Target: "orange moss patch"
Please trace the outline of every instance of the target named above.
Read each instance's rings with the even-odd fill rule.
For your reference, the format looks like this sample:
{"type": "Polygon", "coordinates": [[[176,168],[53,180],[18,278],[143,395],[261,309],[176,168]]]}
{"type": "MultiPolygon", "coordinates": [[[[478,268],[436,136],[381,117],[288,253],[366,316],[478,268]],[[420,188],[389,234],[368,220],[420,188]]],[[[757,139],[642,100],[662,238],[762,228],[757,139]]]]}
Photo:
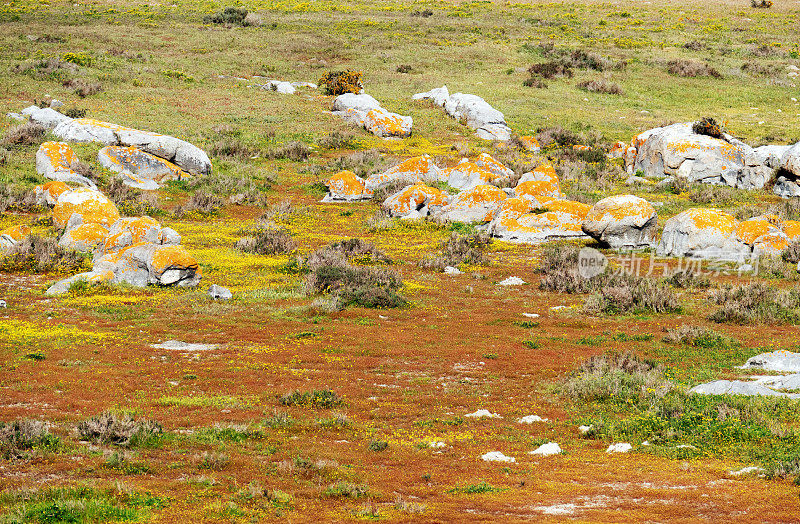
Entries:
{"type": "Polygon", "coordinates": [[[105,225],[109,227],[120,218],[119,213],[115,205],[100,192],[87,189],[77,189],[62,194],[58,201],[53,209],[53,215],[54,225],[60,229],[64,228],[72,215],[76,213],[83,217],[83,223],[96,223],[105,225]]]}
{"type": "MultiPolygon", "coordinates": [[[[469,209],[479,207],[490,207],[494,204],[498,204],[507,199],[506,193],[501,189],[492,185],[480,185],[459,194],[457,199],[451,206],[455,208],[469,209]]],[[[491,221],[497,210],[496,206],[487,210],[485,214],[478,221],[486,222],[491,221]]]]}
{"type": "Polygon", "coordinates": [[[754,243],[754,247],[763,253],[772,254],[778,254],[787,248],[789,244],[789,240],[786,235],[781,232],[773,231],[758,238],[754,243]]]}
{"type": "Polygon", "coordinates": [[[499,176],[507,176],[513,172],[507,167],[495,159],[490,155],[486,153],[482,153],[475,160],[474,164],[483,169],[499,176]]]}

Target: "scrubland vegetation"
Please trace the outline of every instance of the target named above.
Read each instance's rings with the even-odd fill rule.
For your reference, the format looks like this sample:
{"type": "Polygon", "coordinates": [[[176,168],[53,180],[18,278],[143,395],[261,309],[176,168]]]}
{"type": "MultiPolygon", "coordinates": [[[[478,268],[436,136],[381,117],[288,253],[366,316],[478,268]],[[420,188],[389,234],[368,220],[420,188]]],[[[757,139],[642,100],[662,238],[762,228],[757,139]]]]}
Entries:
{"type": "Polygon", "coordinates": [[[59,246],[52,222],[32,189],[47,180],[36,173],[34,154],[49,134],[41,126],[5,120],[0,125],[0,229],[26,224],[34,234],[0,258],[0,385],[0,522],[50,522],[483,521],[578,518],[589,521],[710,519],[786,523],[799,515],[798,401],[786,398],[692,395],[687,390],[703,380],[746,378],[753,371],[738,369],[750,356],[780,349],[798,351],[797,243],[752,276],[727,263],[704,264],[702,273],[673,258],[651,273],[649,252],[633,275],[622,272],[627,256],[604,249],[611,261],[605,272],[588,279],[578,275],[579,242],[531,246],[501,242],[467,224],[393,220],[379,207],[389,188],[358,204],[320,204],[328,176],[345,169],[366,177],[413,155],[429,154],[442,166],[488,151],[518,176],[543,162],[553,163],[568,198],[588,204],[625,191],[658,203],[658,224],[693,206],[718,207],[742,220],[769,212],[787,220],[800,218],[798,199],[783,201],[768,192],[645,179],[628,186],[619,160],[605,156],[611,144],[663,123],[697,121],[710,137],[726,131],[753,144],[800,141],[800,109],[792,66],[800,66],[797,8],[768,2],[652,3],[329,2],[168,2],[157,4],[15,0],[0,7],[2,114],[57,98],[67,116],[95,118],[181,137],[202,147],[212,157],[213,173],[169,182],[157,193],[127,187],[95,161],[99,144],[73,144],[83,163],[71,167],[101,187],[124,216],[150,216],[175,229],[202,267],[203,286],[195,289],[76,284],[59,299],[42,295],[49,283],[91,266],[91,258],[59,246]],[[480,95],[504,113],[516,136],[507,146],[488,142],[429,102],[411,102],[411,94],[442,86],[480,95]],[[361,87],[391,110],[414,116],[414,133],[407,139],[381,140],[327,113],[333,96],[361,87]],[[321,84],[288,96],[252,86],[256,77],[321,84]],[[157,347],[169,340],[219,345],[203,352],[157,347]],[[231,288],[234,299],[214,302],[205,293],[210,282],[231,288]],[[527,454],[546,442],[558,442],[566,453],[544,458],[527,454]],[[508,464],[480,460],[490,450],[517,458],[508,464]],[[543,151],[531,155],[518,139],[535,135],[543,151]],[[616,441],[634,445],[631,454],[604,453],[616,441]],[[513,274],[527,283],[513,288],[496,285],[513,274]],[[516,421],[533,413],[549,420],[531,424],[516,421]],[[465,417],[481,408],[503,417],[465,417]],[[747,466],[762,468],[740,477],[729,472],[747,466]],[[464,272],[456,277],[441,273],[449,265],[464,272]]]}

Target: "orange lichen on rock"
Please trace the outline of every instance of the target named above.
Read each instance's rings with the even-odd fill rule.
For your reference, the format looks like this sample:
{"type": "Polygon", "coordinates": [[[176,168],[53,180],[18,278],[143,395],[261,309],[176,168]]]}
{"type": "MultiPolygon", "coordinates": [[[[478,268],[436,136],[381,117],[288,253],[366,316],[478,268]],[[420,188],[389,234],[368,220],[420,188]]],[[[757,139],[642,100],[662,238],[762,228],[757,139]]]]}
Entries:
{"type": "Polygon", "coordinates": [[[18,242],[30,234],[31,230],[29,226],[24,224],[14,226],[6,229],[0,232],[0,236],[5,236],[14,242],[18,242]]]}
{"type": "Polygon", "coordinates": [[[330,192],[326,200],[358,200],[370,196],[365,193],[365,181],[352,172],[347,170],[336,173],[325,183],[330,192]]]}
{"type": "Polygon", "coordinates": [[[490,155],[486,153],[481,153],[476,159],[474,163],[475,165],[498,176],[509,176],[513,175],[513,171],[495,159],[490,155]]]}
{"type": "Polygon", "coordinates": [[[762,217],[757,217],[744,221],[740,222],[736,228],[736,237],[742,242],[751,246],[755,243],[756,239],[771,232],[774,228],[770,222],[770,221],[762,217]]]}
{"type": "Polygon", "coordinates": [[[61,181],[51,181],[35,187],[35,194],[44,198],[49,205],[55,205],[61,195],[66,192],[71,190],[71,188],[61,181]]]}
{"type": "Polygon", "coordinates": [[[104,243],[104,251],[109,252],[123,247],[128,245],[135,244],[146,241],[153,242],[158,241],[158,233],[161,228],[159,222],[148,216],[140,217],[122,218],[113,225],[104,243]],[[149,232],[153,238],[146,238],[149,232]]]}
{"type": "Polygon", "coordinates": [[[87,189],[78,189],[66,192],[61,195],[53,209],[53,215],[54,225],[59,229],[64,229],[74,213],[80,215],[83,223],[98,223],[109,227],[120,218],[119,213],[115,205],[100,192],[87,189]]]}
{"type": "Polygon", "coordinates": [[[101,224],[88,222],[70,229],[64,233],[59,242],[62,246],[81,251],[92,251],[98,246],[105,242],[109,230],[101,224]]]}
{"type": "Polygon", "coordinates": [[[384,203],[384,207],[394,215],[406,215],[424,205],[429,206],[443,206],[447,204],[448,199],[448,195],[438,189],[421,184],[415,184],[406,187],[397,193],[389,197],[384,203]]]}
{"type": "Polygon", "coordinates": [[[596,221],[604,220],[606,216],[616,220],[620,220],[631,217],[636,217],[645,220],[649,220],[655,213],[655,209],[650,203],[643,199],[630,195],[616,195],[602,200],[592,207],[586,217],[587,220],[596,221]]]}
{"type": "Polygon", "coordinates": [[[781,223],[781,229],[787,236],[791,242],[796,242],[800,241],[800,221],[787,220],[781,223]]]}
{"type": "Polygon", "coordinates": [[[162,246],[157,246],[152,256],[151,267],[152,271],[157,274],[162,274],[166,271],[173,268],[190,269],[195,269],[198,275],[200,271],[198,263],[183,247],[175,245],[166,245],[162,246]]]}
{"type": "Polygon", "coordinates": [[[721,234],[725,236],[733,234],[736,227],[736,220],[733,216],[723,212],[721,210],[712,208],[691,208],[683,212],[690,217],[698,229],[715,229],[721,234]]]}
{"type": "Polygon", "coordinates": [[[784,251],[788,246],[790,242],[787,235],[780,231],[772,231],[756,239],[753,244],[754,248],[754,253],[758,255],[777,255],[784,251]]]}
{"type": "Polygon", "coordinates": [[[622,158],[624,155],[628,147],[626,143],[621,141],[616,141],[612,146],[609,151],[609,155],[614,158],[622,158]]]}
{"type": "Polygon", "coordinates": [[[71,170],[71,165],[80,160],[68,144],[64,142],[44,142],[40,147],[37,154],[47,159],[53,171],[66,170],[71,170]]]}
{"type": "Polygon", "coordinates": [[[364,127],[369,131],[378,136],[382,136],[405,137],[410,135],[411,128],[407,123],[408,118],[404,118],[401,116],[387,111],[381,108],[377,108],[367,112],[364,118],[364,127]]]}
{"type": "Polygon", "coordinates": [[[519,142],[526,150],[534,152],[540,150],[541,147],[539,142],[535,137],[528,135],[523,136],[519,137],[519,142]]]}
{"type": "Polygon", "coordinates": [[[493,185],[507,179],[508,175],[504,174],[500,175],[466,160],[462,160],[461,162],[450,170],[448,176],[448,181],[449,185],[455,188],[465,190],[482,185],[493,185]]]}
{"type": "Polygon", "coordinates": [[[557,179],[553,180],[547,181],[532,180],[520,183],[515,189],[515,197],[522,198],[534,201],[541,205],[550,200],[554,199],[563,198],[557,179]]]}
{"type": "Polygon", "coordinates": [[[576,217],[581,221],[586,218],[592,206],[580,202],[564,200],[552,200],[546,203],[542,206],[548,211],[566,215],[571,215],[576,217]]]}

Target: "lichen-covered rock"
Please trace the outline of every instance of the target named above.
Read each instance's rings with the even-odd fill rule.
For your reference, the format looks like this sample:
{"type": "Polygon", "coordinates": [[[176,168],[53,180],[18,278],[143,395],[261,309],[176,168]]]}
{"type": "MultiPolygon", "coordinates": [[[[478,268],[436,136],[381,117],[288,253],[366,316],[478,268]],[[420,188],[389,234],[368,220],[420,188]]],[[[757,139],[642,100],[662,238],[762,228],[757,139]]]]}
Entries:
{"type": "MultiPolygon", "coordinates": [[[[796,177],[800,177],[800,141],[784,151],[781,157],[779,167],[796,177]]],[[[776,156],[779,151],[775,151],[776,156]]]]}
{"type": "Polygon", "coordinates": [[[145,190],[158,190],[164,182],[172,180],[179,180],[187,174],[178,166],[164,159],[140,150],[134,147],[114,146],[106,146],[98,152],[98,162],[108,169],[120,174],[124,183],[129,186],[145,190]]]}
{"type": "Polygon", "coordinates": [[[476,222],[481,223],[491,221],[500,203],[507,199],[506,193],[495,186],[489,185],[480,185],[453,196],[451,200],[436,216],[441,219],[456,222],[476,222]]]}
{"type": "Polygon", "coordinates": [[[750,255],[750,247],[737,239],[736,234],[737,223],[734,217],[717,209],[701,208],[691,208],[669,219],[665,224],[657,251],[660,256],[711,258],[729,260],[741,260],[750,255]]]}
{"type": "Polygon", "coordinates": [[[380,103],[374,98],[367,94],[346,93],[336,97],[333,102],[333,106],[332,107],[334,112],[345,112],[349,110],[356,110],[365,113],[371,110],[381,108],[380,103]]]}
{"type": "Polygon", "coordinates": [[[382,173],[370,175],[365,181],[366,190],[370,192],[390,186],[394,184],[402,184],[409,185],[421,183],[433,183],[442,181],[442,172],[428,155],[423,155],[410,158],[382,173]]]}
{"type": "Polygon", "coordinates": [[[539,206],[530,200],[521,198],[509,198],[501,204],[489,226],[489,232],[494,236],[510,242],[529,243],[538,243],[557,239],[576,238],[587,238],[582,229],[582,223],[591,206],[582,203],[560,200],[553,200],[545,204],[546,212],[530,213],[539,206]]]}
{"type": "Polygon", "coordinates": [[[463,159],[458,165],[450,169],[448,173],[448,184],[452,187],[461,190],[467,190],[480,185],[497,185],[508,180],[508,175],[498,175],[471,162],[467,159],[463,159]]]}
{"type": "Polygon", "coordinates": [[[143,217],[134,217],[120,218],[109,230],[103,244],[103,252],[107,253],[120,250],[132,245],[144,242],[155,244],[180,244],[181,236],[171,228],[162,228],[160,223],[151,217],[145,216],[143,217]]]}
{"type": "Polygon", "coordinates": [[[787,236],[790,242],[796,242],[800,241],[800,221],[787,220],[781,223],[781,229],[787,236]]]}
{"type": "Polygon", "coordinates": [[[641,170],[646,176],[659,177],[671,175],[684,177],[695,182],[722,184],[736,186],[744,166],[744,156],[750,150],[745,145],[730,138],[720,139],[694,133],[692,129],[692,123],[680,123],[650,130],[635,137],[631,144],[637,151],[628,165],[628,171],[632,173],[641,170]]]}
{"type": "Polygon", "coordinates": [[[347,202],[364,200],[371,198],[372,192],[366,190],[364,180],[353,172],[345,170],[335,174],[326,182],[329,192],[322,201],[327,203],[334,202],[347,202]]]}
{"type": "Polygon", "coordinates": [[[650,203],[643,199],[632,195],[617,195],[603,199],[594,205],[587,214],[582,226],[583,231],[588,235],[613,248],[634,249],[654,246],[655,242],[657,219],[656,211],[650,203]]]}
{"type": "Polygon", "coordinates": [[[367,112],[364,117],[364,127],[373,134],[380,137],[397,137],[404,138],[411,135],[413,120],[411,116],[404,116],[390,112],[382,108],[377,108],[367,112]]]}
{"type": "Polygon", "coordinates": [[[197,285],[202,277],[201,271],[196,261],[183,247],[174,245],[157,245],[149,243],[138,243],[121,250],[103,255],[95,260],[92,271],[74,276],[56,283],[47,290],[46,295],[57,295],[68,291],[70,285],[77,280],[98,281],[107,281],[111,283],[125,283],[137,287],[144,287],[150,284],[166,286],[172,285],[193,287],[197,285]]]}
{"type": "Polygon", "coordinates": [[[71,222],[76,222],[76,225],[90,223],[98,223],[110,228],[120,217],[116,206],[101,193],[88,189],[80,188],[75,190],[65,192],[60,195],[53,209],[53,220],[56,228],[63,229],[71,222]]]}
{"type": "Polygon", "coordinates": [[[390,212],[392,216],[406,216],[413,212],[417,212],[421,216],[426,216],[430,213],[430,209],[434,206],[440,207],[446,205],[448,201],[448,195],[437,189],[421,184],[417,184],[408,186],[387,198],[383,203],[383,207],[390,212]]]}
{"type": "Polygon", "coordinates": [[[554,182],[557,186],[559,183],[559,179],[554,167],[550,164],[545,163],[538,166],[532,171],[524,173],[519,179],[518,184],[531,181],[554,182]]]}
{"type": "Polygon", "coordinates": [[[774,230],[756,239],[753,243],[753,257],[756,258],[764,256],[771,257],[780,255],[788,246],[790,242],[788,236],[780,230],[774,230]]]}
{"type": "Polygon", "coordinates": [[[624,156],[628,146],[625,142],[617,141],[611,147],[609,151],[609,156],[612,158],[621,158],[624,156]]]}
{"type": "Polygon", "coordinates": [[[531,180],[519,183],[514,190],[515,197],[529,200],[540,206],[553,199],[560,199],[565,197],[560,189],[557,179],[552,181],[545,181],[531,180]]]}
{"type": "Polygon", "coordinates": [[[506,179],[511,177],[514,175],[514,171],[507,167],[487,153],[482,153],[475,159],[474,164],[481,168],[494,174],[499,177],[506,179]]]}
{"type": "Polygon", "coordinates": [[[63,142],[44,142],[37,151],[36,156],[36,166],[38,174],[55,181],[76,183],[88,187],[92,189],[96,189],[96,185],[89,179],[77,173],[72,169],[72,165],[80,160],[69,145],[63,142]]]}
{"type": "Polygon", "coordinates": [[[212,166],[207,154],[201,149],[190,143],[171,136],[124,127],[116,124],[89,119],[76,119],[59,124],[53,131],[54,134],[63,140],[78,142],[98,142],[109,145],[131,146],[169,161],[188,172],[203,174],[211,173],[212,166]]]}
{"type": "Polygon", "coordinates": [[[519,142],[524,149],[531,152],[538,152],[541,148],[540,144],[536,138],[532,136],[528,135],[524,135],[519,138],[519,142]]]}
{"type": "Polygon", "coordinates": [[[779,231],[779,228],[774,225],[767,216],[761,216],[742,221],[736,226],[735,233],[737,240],[752,247],[757,239],[771,232],[779,231]]]}
{"type": "Polygon", "coordinates": [[[77,226],[66,230],[59,240],[59,245],[66,248],[84,252],[93,252],[99,246],[105,242],[108,234],[108,228],[103,224],[89,222],[81,224],[77,226]]]}
{"type": "Polygon", "coordinates": [[[0,232],[0,252],[6,251],[12,247],[17,243],[30,234],[30,227],[26,225],[20,225],[8,228],[0,232]]]}
{"type": "Polygon", "coordinates": [[[503,114],[494,108],[479,96],[461,93],[450,94],[446,86],[428,92],[415,94],[411,99],[418,100],[427,99],[444,108],[448,115],[475,130],[478,137],[483,139],[492,140],[508,141],[511,137],[511,130],[506,123],[503,114]]]}
{"type": "Polygon", "coordinates": [[[55,205],[59,197],[64,193],[71,190],[71,188],[61,181],[51,181],[44,184],[36,186],[34,190],[38,203],[53,206],[55,205]]]}

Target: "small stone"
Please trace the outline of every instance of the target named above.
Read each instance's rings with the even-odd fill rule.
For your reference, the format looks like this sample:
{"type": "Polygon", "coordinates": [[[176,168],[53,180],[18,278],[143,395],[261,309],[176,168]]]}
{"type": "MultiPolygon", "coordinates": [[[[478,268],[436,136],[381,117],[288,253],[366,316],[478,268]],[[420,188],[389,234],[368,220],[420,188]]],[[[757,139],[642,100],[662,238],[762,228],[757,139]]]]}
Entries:
{"type": "Polygon", "coordinates": [[[626,453],[632,451],[632,445],[628,443],[617,443],[611,445],[607,448],[606,453],[626,453]]]}
{"type": "Polygon", "coordinates": [[[450,275],[459,275],[464,273],[455,267],[451,266],[446,266],[444,269],[444,273],[450,275]]]}
{"type": "Polygon", "coordinates": [[[232,292],[227,288],[214,284],[213,283],[209,289],[208,294],[212,299],[217,300],[230,300],[232,297],[232,292]]]}
{"type": "Polygon", "coordinates": [[[61,107],[63,107],[64,103],[59,100],[55,99],[54,99],[50,101],[49,107],[52,109],[56,110],[60,108],[61,107]]]}
{"type": "Polygon", "coordinates": [[[542,418],[537,415],[529,415],[521,418],[517,420],[518,423],[527,424],[531,424],[537,422],[548,422],[548,418],[542,418]]]}
{"type": "Polygon", "coordinates": [[[561,447],[556,443],[554,442],[550,442],[540,446],[535,450],[529,452],[530,455],[548,456],[559,454],[563,451],[561,447]]]}
{"type": "Polygon", "coordinates": [[[520,278],[515,276],[511,276],[513,277],[509,277],[498,283],[498,285],[505,286],[509,286],[522,285],[526,284],[526,282],[520,278]]]}
{"type": "Polygon", "coordinates": [[[539,318],[540,316],[539,314],[533,313],[522,313],[523,316],[527,318],[539,318]]]}
{"type": "Polygon", "coordinates": [[[585,435],[586,434],[593,428],[593,425],[582,425],[578,427],[578,428],[581,434],[585,435]]]}
{"type": "Polygon", "coordinates": [[[505,462],[512,463],[516,462],[515,458],[505,455],[501,452],[497,451],[488,452],[481,456],[482,460],[488,462],[505,462]]]}
{"type": "Polygon", "coordinates": [[[493,413],[488,410],[484,409],[480,409],[475,412],[463,415],[464,417],[471,418],[502,418],[502,416],[498,414],[493,413]]]}
{"type": "Polygon", "coordinates": [[[7,308],[7,302],[4,300],[0,300],[0,308],[7,308]]]}

